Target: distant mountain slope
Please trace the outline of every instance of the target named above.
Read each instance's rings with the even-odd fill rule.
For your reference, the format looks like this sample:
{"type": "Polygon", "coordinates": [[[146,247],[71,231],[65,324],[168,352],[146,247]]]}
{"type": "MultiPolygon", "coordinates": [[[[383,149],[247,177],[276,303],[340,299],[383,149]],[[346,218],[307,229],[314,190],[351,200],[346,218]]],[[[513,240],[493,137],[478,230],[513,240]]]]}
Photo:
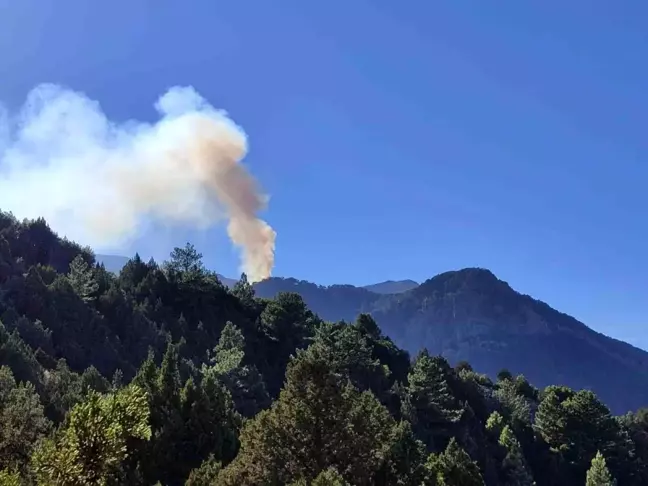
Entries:
{"type": "MultiPolygon", "coordinates": [[[[403,292],[414,288],[420,284],[411,280],[393,281],[389,280],[384,282],[369,285],[361,287],[377,294],[391,294],[403,292]]],[[[117,274],[129,260],[129,257],[117,255],[96,254],[95,256],[97,263],[103,263],[106,269],[117,274]]],[[[226,286],[232,288],[239,279],[230,278],[217,274],[222,283],[226,286]]]]}
{"type": "Polygon", "coordinates": [[[395,281],[389,280],[387,281],[371,285],[367,285],[362,288],[364,288],[378,294],[394,294],[404,292],[416,288],[419,284],[412,280],[407,280],[395,281]]]}
{"type": "Polygon", "coordinates": [[[342,285],[322,286],[309,282],[292,278],[273,277],[254,285],[257,296],[271,298],[280,292],[295,292],[301,295],[311,310],[326,320],[333,321],[345,320],[350,321],[354,320],[358,313],[364,311],[370,311],[374,302],[382,296],[363,288],[350,285],[342,285]]]}
{"type": "Polygon", "coordinates": [[[236,279],[226,277],[220,274],[217,274],[217,275],[219,279],[226,287],[231,288],[239,281],[236,279]]]}
{"type": "Polygon", "coordinates": [[[390,295],[379,295],[367,290],[350,286],[320,287],[309,282],[274,278],[258,284],[256,288],[258,296],[272,297],[281,290],[300,293],[311,309],[327,320],[351,320],[360,312],[370,312],[384,331],[398,344],[414,353],[424,346],[434,353],[444,354],[450,361],[467,360],[478,370],[493,376],[502,368],[525,374],[530,381],[541,386],[558,383],[577,388],[589,388],[599,394],[618,414],[648,404],[648,353],[625,343],[597,333],[572,317],[557,311],[544,303],[517,292],[486,269],[471,268],[441,274],[406,292],[390,295]]]}

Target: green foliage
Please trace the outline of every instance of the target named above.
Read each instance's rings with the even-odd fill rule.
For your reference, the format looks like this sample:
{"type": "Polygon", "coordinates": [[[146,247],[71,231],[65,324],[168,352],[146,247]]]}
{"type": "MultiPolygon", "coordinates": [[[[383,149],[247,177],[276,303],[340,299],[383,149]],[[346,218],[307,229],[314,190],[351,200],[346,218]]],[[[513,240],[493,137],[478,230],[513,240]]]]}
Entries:
{"type": "Polygon", "coordinates": [[[330,370],[327,362],[316,354],[301,353],[288,367],[286,384],[279,397],[270,409],[262,412],[245,425],[241,433],[241,450],[235,461],[224,470],[221,478],[222,484],[242,485],[263,484],[275,481],[285,484],[301,479],[312,480],[328,467],[334,467],[345,479],[353,484],[369,484],[378,472],[389,448],[393,420],[370,392],[361,392],[330,370]]]}
{"type": "Polygon", "coordinates": [[[19,472],[15,470],[4,469],[0,469],[0,486],[22,486],[23,482],[21,476],[19,472]]]}
{"type": "Polygon", "coordinates": [[[533,486],[535,483],[529,469],[520,444],[509,426],[505,426],[500,433],[499,444],[506,449],[506,455],[503,462],[503,472],[506,479],[505,484],[512,486],[533,486]]]}
{"type": "Polygon", "coordinates": [[[93,300],[99,287],[98,283],[95,281],[93,272],[84,258],[80,254],[70,263],[70,270],[67,276],[68,280],[74,291],[80,298],[87,302],[93,300]]]}
{"type": "Polygon", "coordinates": [[[210,361],[213,366],[213,371],[220,375],[228,373],[241,366],[242,361],[245,354],[245,340],[241,331],[229,321],[228,321],[221,334],[218,344],[214,349],[214,353],[210,361]]]}
{"type": "Polygon", "coordinates": [[[514,380],[505,379],[498,382],[495,394],[496,397],[502,405],[503,410],[506,416],[517,426],[531,425],[531,416],[530,407],[527,399],[519,391],[518,386],[514,380]]]}
{"type": "Polygon", "coordinates": [[[151,412],[150,419],[152,434],[150,442],[142,445],[139,455],[141,473],[146,483],[151,484],[159,480],[167,482],[183,482],[192,470],[198,468],[212,453],[216,461],[229,462],[234,456],[238,447],[237,432],[240,426],[240,420],[235,412],[230,395],[213,374],[208,374],[196,385],[193,379],[189,379],[182,385],[178,345],[169,344],[159,367],[155,364],[152,352],[140,369],[134,381],[146,391],[151,412]]]}
{"type": "Polygon", "coordinates": [[[495,437],[499,437],[503,430],[506,425],[504,417],[498,412],[494,411],[489,417],[487,421],[485,426],[487,431],[494,435],[495,437]]]}
{"type": "Polygon", "coordinates": [[[128,456],[130,452],[128,445],[131,439],[150,439],[151,430],[148,424],[149,412],[145,393],[139,388],[132,386],[121,390],[117,394],[103,395],[91,392],[83,402],[75,406],[64,429],[60,430],[54,438],[43,441],[34,454],[33,459],[34,469],[40,485],[106,485],[118,478],[121,464],[128,456]]]}
{"type": "Polygon", "coordinates": [[[171,253],[170,260],[166,263],[165,267],[168,271],[180,274],[184,280],[190,280],[202,274],[205,270],[202,260],[203,255],[196,250],[193,244],[187,243],[184,248],[175,247],[171,253]]]}
{"type": "Polygon", "coordinates": [[[411,422],[417,434],[428,448],[432,450],[438,450],[451,435],[454,425],[460,421],[464,413],[464,409],[457,401],[453,395],[448,383],[449,364],[442,358],[430,356],[427,350],[423,350],[416,359],[408,376],[408,384],[403,402],[402,411],[403,416],[411,422]]]}
{"type": "Polygon", "coordinates": [[[237,411],[246,417],[252,417],[261,410],[268,407],[270,403],[270,398],[268,394],[262,377],[255,365],[242,365],[245,354],[245,339],[243,333],[229,321],[222,332],[218,343],[210,360],[210,366],[203,365],[202,372],[204,376],[211,376],[221,381],[231,394],[237,411]]]}
{"type": "Polygon", "coordinates": [[[591,461],[591,466],[586,475],[586,486],[615,486],[616,483],[612,477],[606,465],[605,459],[599,451],[591,461]]]}
{"type": "Polygon", "coordinates": [[[191,471],[187,480],[184,486],[212,486],[217,483],[218,476],[222,468],[220,461],[217,461],[213,455],[210,455],[200,466],[200,467],[191,471]]]}
{"type": "Polygon", "coordinates": [[[43,407],[33,385],[29,383],[23,383],[17,384],[10,369],[3,365],[0,369],[0,469],[10,468],[24,471],[29,461],[36,442],[48,432],[51,426],[50,422],[45,418],[43,407]]]}
{"type": "Polygon", "coordinates": [[[291,484],[291,486],[350,486],[338,472],[335,468],[328,468],[320,473],[315,479],[310,482],[304,479],[301,479],[291,484]]]}
{"type": "Polygon", "coordinates": [[[477,465],[461,447],[453,437],[444,452],[436,456],[433,453],[428,460],[427,467],[436,479],[437,486],[483,486],[484,482],[477,465]]]}
{"type": "Polygon", "coordinates": [[[415,437],[409,422],[403,420],[392,429],[392,436],[389,441],[390,445],[382,471],[376,483],[388,485],[419,486],[429,480],[430,474],[425,466],[428,454],[423,443],[415,437]]]}
{"type": "Polygon", "coordinates": [[[254,305],[255,292],[252,286],[249,282],[245,273],[243,273],[239,281],[235,285],[232,290],[232,294],[236,296],[240,301],[248,305],[254,305]]]}
{"type": "Polygon", "coordinates": [[[610,456],[612,471],[622,473],[630,470],[631,459],[634,455],[634,445],[619,421],[612,417],[609,411],[591,391],[583,390],[576,392],[564,388],[548,387],[544,393],[544,397],[538,408],[535,423],[535,427],[544,440],[566,465],[563,474],[576,480],[582,480],[591,461],[599,450],[607,457],[610,456]]]}

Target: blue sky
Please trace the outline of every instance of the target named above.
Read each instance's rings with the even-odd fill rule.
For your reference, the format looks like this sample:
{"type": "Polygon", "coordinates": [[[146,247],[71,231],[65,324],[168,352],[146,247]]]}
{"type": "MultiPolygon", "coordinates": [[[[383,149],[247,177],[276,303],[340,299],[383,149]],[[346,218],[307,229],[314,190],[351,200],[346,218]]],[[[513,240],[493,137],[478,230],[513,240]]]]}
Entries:
{"type": "MultiPolygon", "coordinates": [[[[237,1],[197,0],[190,2],[127,0],[92,2],[85,0],[0,0],[0,100],[11,108],[18,108],[31,88],[45,81],[62,84],[96,99],[112,120],[155,119],[152,103],[171,85],[192,85],[215,106],[226,109],[251,137],[247,163],[272,197],[265,217],[278,231],[275,274],[328,283],[364,284],[387,279],[426,279],[442,271],[470,266],[486,267],[518,289],[580,319],[598,330],[646,348],[648,261],[646,256],[648,193],[648,90],[648,6],[645,2],[571,1],[522,2],[444,1],[237,1]]],[[[238,258],[220,229],[204,233],[149,234],[136,244],[142,252],[161,252],[159,242],[194,240],[210,266],[227,275],[237,275],[238,258]]]]}

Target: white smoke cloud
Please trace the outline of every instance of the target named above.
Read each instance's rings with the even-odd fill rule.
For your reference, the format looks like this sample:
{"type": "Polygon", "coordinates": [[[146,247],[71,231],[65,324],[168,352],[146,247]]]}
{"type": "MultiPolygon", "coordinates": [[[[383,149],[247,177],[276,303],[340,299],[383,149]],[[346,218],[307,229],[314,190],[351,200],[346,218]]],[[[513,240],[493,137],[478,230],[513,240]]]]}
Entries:
{"type": "Polygon", "coordinates": [[[270,276],[274,261],[275,231],[257,215],[267,205],[267,197],[261,193],[256,182],[240,162],[247,152],[247,136],[224,112],[215,109],[191,87],[173,87],[154,104],[161,118],[154,124],[133,121],[117,124],[107,119],[98,103],[77,92],[47,84],[36,87],[29,95],[21,111],[13,118],[0,104],[0,208],[22,218],[44,217],[55,231],[81,243],[96,247],[118,247],[126,245],[140,234],[147,220],[184,224],[205,229],[227,218],[229,238],[241,249],[243,270],[253,282],[270,276]]]}

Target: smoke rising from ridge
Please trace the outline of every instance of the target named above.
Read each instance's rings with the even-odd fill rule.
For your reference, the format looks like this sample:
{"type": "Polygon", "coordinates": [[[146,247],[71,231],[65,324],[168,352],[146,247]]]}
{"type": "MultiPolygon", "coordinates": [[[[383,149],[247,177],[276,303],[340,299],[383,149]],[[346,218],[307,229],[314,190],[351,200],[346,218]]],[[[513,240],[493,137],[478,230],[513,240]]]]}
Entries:
{"type": "Polygon", "coordinates": [[[242,267],[251,281],[259,281],[270,276],[274,261],[275,231],[257,215],[268,203],[254,179],[240,162],[247,153],[247,135],[222,111],[216,110],[191,87],[173,87],[154,104],[161,118],[154,124],[138,122],[112,123],[103,113],[98,103],[79,93],[53,85],[42,85],[32,90],[20,112],[13,118],[0,104],[0,208],[22,218],[44,217],[56,232],[93,247],[110,245],[119,246],[134,240],[148,220],[190,225],[203,230],[226,219],[229,237],[242,251],[242,267]]]}

